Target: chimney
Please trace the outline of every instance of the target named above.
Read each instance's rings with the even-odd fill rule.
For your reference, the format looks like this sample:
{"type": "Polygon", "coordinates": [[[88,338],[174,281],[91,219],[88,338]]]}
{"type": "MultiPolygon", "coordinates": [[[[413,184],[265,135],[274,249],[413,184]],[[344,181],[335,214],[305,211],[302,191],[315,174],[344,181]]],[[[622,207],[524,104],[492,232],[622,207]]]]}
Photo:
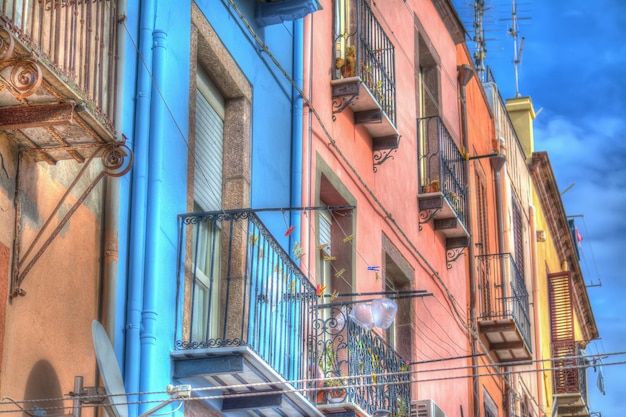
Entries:
{"type": "Polygon", "coordinates": [[[536,116],[530,97],[517,97],[506,100],[506,107],[520,143],[525,154],[527,162],[531,158],[534,151],[533,122],[536,116]]]}

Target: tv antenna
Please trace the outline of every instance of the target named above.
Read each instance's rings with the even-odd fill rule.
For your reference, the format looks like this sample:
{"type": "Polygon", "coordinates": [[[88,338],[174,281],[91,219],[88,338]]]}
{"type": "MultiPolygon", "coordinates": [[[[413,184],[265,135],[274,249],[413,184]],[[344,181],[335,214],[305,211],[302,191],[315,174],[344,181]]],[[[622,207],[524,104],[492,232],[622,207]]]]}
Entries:
{"type": "Polygon", "coordinates": [[[475,0],[473,4],[474,14],[474,20],[473,24],[474,28],[474,35],[473,39],[475,43],[476,47],[473,55],[478,76],[481,81],[484,81],[485,65],[486,51],[487,53],[485,35],[483,20],[484,13],[486,9],[485,4],[485,0],[475,0]]]}
{"type": "MultiPolygon", "coordinates": [[[[74,391],[69,394],[73,399],[73,413],[68,416],[81,417],[82,404],[96,404],[104,407],[109,417],[128,417],[128,401],[119,366],[110,341],[106,332],[98,321],[92,320],[92,337],[98,368],[100,372],[104,387],[83,387],[83,376],[75,376],[74,391]]],[[[144,417],[148,416],[172,402],[191,397],[191,385],[168,385],[166,391],[171,397],[138,417],[144,417]]]]}
{"type": "Polygon", "coordinates": [[[508,34],[513,37],[514,55],[515,88],[516,92],[516,97],[520,97],[519,86],[519,67],[521,62],[525,39],[526,38],[522,37],[518,49],[518,38],[519,34],[518,21],[521,19],[518,17],[517,6],[515,0],[512,0],[512,26],[508,29],[508,34]]]}

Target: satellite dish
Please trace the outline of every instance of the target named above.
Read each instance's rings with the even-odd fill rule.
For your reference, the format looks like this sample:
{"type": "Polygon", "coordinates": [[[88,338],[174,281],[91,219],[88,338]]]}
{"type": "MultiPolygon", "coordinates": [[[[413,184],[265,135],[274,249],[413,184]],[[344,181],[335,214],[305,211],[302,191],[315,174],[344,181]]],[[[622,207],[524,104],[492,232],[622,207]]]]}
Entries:
{"type": "Polygon", "coordinates": [[[92,321],[92,333],[94,348],[98,365],[107,395],[108,403],[105,407],[109,417],[128,417],[128,413],[127,398],[120,370],[111,343],[107,334],[103,327],[97,320],[92,321]]]}

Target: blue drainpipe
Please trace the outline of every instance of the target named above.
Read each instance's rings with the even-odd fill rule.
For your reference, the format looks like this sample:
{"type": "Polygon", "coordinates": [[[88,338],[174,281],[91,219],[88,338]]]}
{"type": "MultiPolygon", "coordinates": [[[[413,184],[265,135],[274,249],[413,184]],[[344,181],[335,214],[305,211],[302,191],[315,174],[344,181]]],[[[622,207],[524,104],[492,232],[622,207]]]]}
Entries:
{"type": "MultiPolygon", "coordinates": [[[[293,114],[291,146],[292,146],[291,161],[291,199],[290,203],[292,207],[300,207],[302,204],[302,171],[303,167],[302,158],[302,146],[303,136],[302,132],[303,120],[303,102],[299,92],[294,88],[292,88],[292,108],[293,114]]],[[[303,38],[303,19],[298,19],[294,21],[293,58],[293,77],[296,84],[301,91],[303,87],[303,38]]],[[[290,234],[289,246],[287,249],[290,253],[296,240],[299,242],[302,235],[301,224],[301,212],[290,211],[290,224],[295,227],[295,233],[290,234]]]]}
{"type": "MultiPolygon", "coordinates": [[[[141,314],[143,306],[143,287],[146,226],[149,132],[150,126],[151,81],[149,72],[152,60],[152,36],[154,21],[155,0],[142,0],[140,6],[139,48],[141,56],[137,56],[137,79],[136,92],[135,123],[133,137],[134,166],[132,172],[131,198],[130,217],[130,235],[128,281],[128,295],[126,315],[126,344],[124,365],[125,387],[128,393],[139,393],[140,381],[140,371],[139,367],[141,356],[140,336],[141,322],[141,314]]],[[[137,404],[129,404],[129,416],[138,416],[137,404]]],[[[137,395],[128,395],[131,403],[137,401],[137,395]]]]}
{"type": "MultiPolygon", "coordinates": [[[[143,305],[141,339],[141,361],[140,388],[141,392],[148,392],[153,391],[161,385],[166,386],[160,378],[160,373],[166,366],[158,366],[157,337],[157,322],[159,306],[158,296],[159,288],[161,293],[170,285],[169,276],[160,269],[159,256],[159,242],[163,233],[161,225],[161,214],[163,210],[163,173],[166,155],[163,120],[166,118],[163,101],[155,98],[151,104],[150,118],[152,122],[150,134],[148,198],[146,243],[145,275],[143,293],[143,305]]],[[[164,87],[164,64],[167,33],[161,30],[154,30],[152,71],[154,83],[153,96],[157,97],[158,93],[156,89],[164,87]]],[[[140,405],[140,412],[145,412],[155,404],[145,404],[140,405]]],[[[146,395],[139,399],[145,401],[151,400],[146,395]]]]}

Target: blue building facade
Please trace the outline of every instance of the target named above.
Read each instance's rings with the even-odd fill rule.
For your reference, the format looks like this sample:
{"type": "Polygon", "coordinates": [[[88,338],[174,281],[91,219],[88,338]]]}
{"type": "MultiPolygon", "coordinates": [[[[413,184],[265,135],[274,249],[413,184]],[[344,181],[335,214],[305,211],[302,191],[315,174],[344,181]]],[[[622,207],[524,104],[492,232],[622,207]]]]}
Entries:
{"type": "MultiPolygon", "coordinates": [[[[248,249],[242,252],[252,254],[252,247],[270,241],[269,248],[256,255],[256,260],[277,256],[270,266],[256,261],[257,275],[265,274],[260,268],[274,268],[274,274],[300,278],[287,254],[298,236],[297,219],[289,210],[262,210],[255,216],[246,209],[286,208],[299,205],[301,198],[301,102],[295,86],[301,81],[302,25],[298,18],[316,10],[318,4],[300,1],[283,4],[225,0],[183,1],[145,0],[127,3],[120,33],[122,47],[120,53],[121,114],[119,128],[133,152],[134,164],[131,173],[120,180],[119,254],[114,323],[114,345],[128,393],[163,392],[167,385],[181,381],[191,383],[192,387],[212,386],[202,375],[183,376],[172,353],[179,349],[205,354],[210,340],[232,340],[226,334],[226,327],[233,327],[229,313],[206,314],[230,304],[237,323],[245,328],[236,339],[244,346],[255,331],[247,328],[249,320],[268,320],[271,308],[252,317],[245,306],[255,304],[250,295],[258,291],[252,285],[272,287],[271,279],[254,284],[250,278],[251,260],[240,266],[243,288],[231,283],[231,257],[233,240],[239,239],[248,249]],[[241,227],[229,213],[243,211],[243,219],[254,216],[254,225],[248,220],[241,227]],[[184,213],[213,213],[203,217],[184,213]],[[234,224],[234,232],[228,230],[227,223],[234,224]],[[213,274],[224,277],[213,282],[213,274]]],[[[162,400],[163,396],[129,394],[131,416],[143,413],[162,400]]],[[[270,343],[257,336],[257,352],[270,343]]],[[[301,306],[288,306],[289,313],[300,311],[301,306]]],[[[310,289],[304,279],[297,284],[310,289]]],[[[285,322],[299,328],[294,319],[285,322]]],[[[294,377],[287,369],[284,378],[294,377]]]]}

